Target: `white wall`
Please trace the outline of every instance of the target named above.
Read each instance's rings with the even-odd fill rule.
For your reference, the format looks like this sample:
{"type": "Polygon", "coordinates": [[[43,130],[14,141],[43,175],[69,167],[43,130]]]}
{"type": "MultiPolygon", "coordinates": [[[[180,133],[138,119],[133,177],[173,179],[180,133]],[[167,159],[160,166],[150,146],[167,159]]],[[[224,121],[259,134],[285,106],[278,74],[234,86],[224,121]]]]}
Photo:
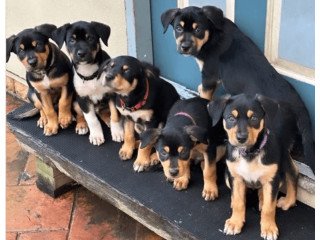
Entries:
{"type": "MultiPolygon", "coordinates": [[[[58,27],[66,23],[70,22],[70,23],[81,20],[88,21],[96,21],[104,23],[111,27],[111,34],[109,40],[109,46],[104,48],[111,57],[119,55],[123,55],[127,54],[127,39],[125,17],[125,5],[124,0],[6,0],[6,37],[16,34],[26,28],[30,28],[45,23],[49,23],[54,24],[58,27]]],[[[18,60],[16,56],[12,53],[9,61],[6,66],[7,70],[22,78],[25,78],[25,71],[22,65],[18,60]]]]}

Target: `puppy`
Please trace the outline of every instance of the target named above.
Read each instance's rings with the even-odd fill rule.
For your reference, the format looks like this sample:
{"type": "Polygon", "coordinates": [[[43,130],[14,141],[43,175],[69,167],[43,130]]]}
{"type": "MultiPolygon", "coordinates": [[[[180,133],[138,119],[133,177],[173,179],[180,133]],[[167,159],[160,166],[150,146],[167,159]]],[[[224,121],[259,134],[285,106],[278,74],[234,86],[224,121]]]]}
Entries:
{"type": "Polygon", "coordinates": [[[206,201],[213,200],[218,197],[218,193],[216,167],[216,162],[219,161],[225,152],[225,134],[222,126],[222,122],[212,129],[211,124],[211,120],[208,114],[207,108],[208,100],[198,97],[177,101],[170,110],[164,129],[156,128],[149,129],[141,134],[141,144],[140,148],[144,148],[150,143],[154,144],[159,158],[163,167],[164,173],[166,177],[169,181],[173,181],[173,187],[178,190],[186,189],[188,185],[190,177],[190,163],[193,152],[199,152],[203,157],[202,167],[203,173],[204,184],[202,196],[206,201]]]}
{"type": "MultiPolygon", "coordinates": [[[[124,143],[119,151],[119,155],[122,160],[126,160],[132,158],[133,152],[135,148],[135,132],[140,133],[150,128],[157,128],[161,123],[165,123],[168,113],[172,105],[179,99],[179,95],[173,86],[159,77],[159,70],[148,64],[140,61],[134,57],[126,56],[120,56],[107,61],[101,69],[100,78],[104,80],[104,85],[113,89],[116,94],[116,106],[121,115],[125,116],[124,131],[124,143]]],[[[151,144],[143,148],[139,148],[137,158],[134,163],[134,170],[138,172],[145,170],[149,166],[154,164],[149,157],[153,146],[151,144]]]]}
{"type": "Polygon", "coordinates": [[[207,106],[214,125],[223,117],[223,126],[227,133],[228,137],[227,155],[226,160],[228,170],[226,181],[232,192],[231,199],[232,216],[225,223],[224,232],[228,235],[232,235],[240,233],[245,221],[245,199],[246,187],[258,189],[259,197],[259,207],[261,211],[261,237],[265,239],[270,239],[275,240],[278,236],[278,229],[275,220],[276,206],[285,210],[295,205],[297,192],[297,186],[298,172],[291,155],[293,152],[302,154],[301,135],[299,132],[296,120],[296,116],[287,103],[281,102],[277,102],[261,95],[257,95],[254,98],[244,94],[231,97],[227,96],[218,99],[212,102],[207,106]],[[282,184],[286,187],[286,197],[281,197],[277,202],[277,195],[282,184]],[[297,139],[300,139],[300,144],[295,144],[297,139]],[[297,147],[299,145],[301,149],[293,149],[293,146],[297,147]]]}
{"type": "Polygon", "coordinates": [[[50,24],[44,24],[31,29],[26,29],[21,32],[6,39],[6,45],[7,61],[9,60],[11,51],[15,53],[26,69],[26,79],[28,86],[28,98],[40,112],[40,117],[36,124],[41,128],[44,128],[44,133],[47,137],[58,133],[59,123],[62,128],[67,128],[72,121],[72,115],[71,110],[73,94],[72,76],[73,76],[71,63],[66,55],[56,47],[53,43],[49,42],[49,38],[52,38],[52,33],[57,27],[50,24]],[[58,101],[58,115],[55,110],[54,106],[58,101]]]}
{"type": "Polygon", "coordinates": [[[257,93],[280,101],[284,101],[289,103],[297,116],[298,125],[299,129],[302,134],[303,142],[306,149],[304,158],[310,167],[314,170],[314,143],[310,117],[306,108],[298,93],[270,64],[263,54],[253,42],[239,30],[235,24],[223,16],[223,12],[218,8],[211,6],[206,6],[201,8],[195,7],[189,7],[181,9],[170,9],[162,14],[161,19],[165,32],[170,24],[173,26],[178,52],[184,55],[190,55],[194,57],[199,66],[202,76],[202,83],[199,87],[200,96],[210,100],[217,84],[221,82],[227,93],[234,95],[242,93],[253,95],[257,93]]]}
{"type": "Polygon", "coordinates": [[[57,43],[60,48],[65,44],[72,61],[74,70],[74,76],[73,81],[77,96],[75,105],[75,109],[82,111],[88,127],[83,118],[77,126],[75,131],[79,134],[86,134],[90,129],[89,141],[94,145],[101,145],[105,140],[101,125],[96,114],[97,113],[108,126],[110,121],[111,135],[113,140],[119,142],[123,140],[123,129],[120,117],[115,107],[112,94],[113,93],[110,87],[103,85],[97,77],[99,68],[102,63],[111,57],[106,52],[101,49],[100,38],[107,47],[110,34],[110,27],[104,24],[96,22],[88,22],[80,21],[72,24],[68,23],[58,28],[53,34],[53,38],[57,43]],[[111,122],[108,113],[109,109],[111,114],[111,122]]]}

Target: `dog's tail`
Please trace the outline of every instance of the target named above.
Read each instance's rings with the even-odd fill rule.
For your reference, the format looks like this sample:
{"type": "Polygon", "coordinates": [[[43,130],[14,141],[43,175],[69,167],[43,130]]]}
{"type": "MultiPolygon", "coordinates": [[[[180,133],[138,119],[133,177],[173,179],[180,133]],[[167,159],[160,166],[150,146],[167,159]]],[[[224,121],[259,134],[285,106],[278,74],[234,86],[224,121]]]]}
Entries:
{"type": "Polygon", "coordinates": [[[27,111],[13,116],[14,119],[21,120],[23,119],[32,117],[38,114],[39,114],[40,110],[39,112],[39,109],[35,108],[31,108],[33,109],[27,111]]]}
{"type": "Polygon", "coordinates": [[[311,121],[307,109],[303,106],[299,108],[294,109],[297,115],[297,126],[301,135],[304,155],[304,163],[305,163],[310,166],[314,173],[315,173],[315,144],[313,135],[311,121]]]}

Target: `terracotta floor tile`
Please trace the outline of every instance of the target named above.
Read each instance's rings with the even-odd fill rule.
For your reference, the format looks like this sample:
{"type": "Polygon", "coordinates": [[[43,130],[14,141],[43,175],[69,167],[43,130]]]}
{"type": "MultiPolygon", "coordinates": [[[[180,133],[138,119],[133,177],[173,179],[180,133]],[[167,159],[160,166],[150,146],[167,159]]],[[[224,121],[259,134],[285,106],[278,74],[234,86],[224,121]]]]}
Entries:
{"type": "Polygon", "coordinates": [[[36,169],[36,156],[33,154],[29,154],[26,165],[24,171],[20,173],[19,179],[20,179],[19,185],[30,185],[35,184],[36,180],[37,180],[36,169]]]}
{"type": "MultiPolygon", "coordinates": [[[[19,147],[20,148],[15,148],[9,151],[8,152],[8,144],[7,147],[7,154],[6,159],[7,157],[6,170],[6,181],[7,179],[6,185],[17,185],[19,182],[20,177],[25,168],[29,155],[29,153],[23,150],[19,147]]],[[[13,145],[14,144],[9,144],[9,145],[13,145]]],[[[10,150],[10,146],[9,147],[10,150]]]]}
{"type": "Polygon", "coordinates": [[[22,233],[21,233],[18,240],[65,240],[67,237],[67,233],[69,233],[65,230],[61,230],[63,231],[59,231],[41,232],[22,233]]]}
{"type": "Polygon", "coordinates": [[[90,192],[80,187],[77,197],[74,210],[72,223],[70,229],[69,240],[99,240],[97,239],[109,240],[118,239],[113,233],[113,228],[118,222],[118,210],[96,196],[90,192]]]}
{"type": "Polygon", "coordinates": [[[139,240],[163,240],[163,238],[159,236],[152,231],[145,227],[141,224],[140,223],[137,229],[136,239],[139,240]]]}
{"type": "Polygon", "coordinates": [[[6,196],[6,211],[7,209],[6,223],[7,231],[11,232],[14,231],[47,230],[55,230],[68,229],[74,195],[71,191],[56,199],[53,199],[47,195],[39,191],[35,185],[30,186],[8,186],[6,196]]]}
{"type": "Polygon", "coordinates": [[[7,231],[6,236],[6,240],[16,240],[17,238],[17,233],[8,233],[7,231]]]}

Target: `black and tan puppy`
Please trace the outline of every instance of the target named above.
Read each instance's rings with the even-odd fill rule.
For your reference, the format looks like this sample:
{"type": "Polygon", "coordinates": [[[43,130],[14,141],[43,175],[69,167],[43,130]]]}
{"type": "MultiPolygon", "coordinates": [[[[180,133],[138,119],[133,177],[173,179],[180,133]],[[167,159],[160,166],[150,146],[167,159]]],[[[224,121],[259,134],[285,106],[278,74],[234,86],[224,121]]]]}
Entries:
{"type": "Polygon", "coordinates": [[[289,103],[297,116],[298,126],[302,136],[306,155],[304,156],[309,166],[314,170],[314,144],[313,135],[310,118],[307,110],[299,95],[293,87],[273,68],[264,55],[253,42],[253,41],[243,34],[235,24],[223,16],[223,12],[218,8],[211,6],[205,6],[201,8],[190,6],[192,7],[171,9],[162,14],[161,19],[165,32],[170,24],[173,26],[178,52],[185,55],[190,55],[195,57],[200,69],[202,76],[202,83],[199,87],[200,96],[210,100],[217,84],[221,82],[227,93],[233,95],[244,93],[254,95],[257,93],[280,101],[284,101],[289,103]]]}
{"type": "Polygon", "coordinates": [[[73,81],[76,92],[78,105],[74,109],[82,109],[88,128],[83,119],[76,127],[76,132],[80,134],[86,134],[89,126],[90,133],[89,140],[93,145],[101,145],[105,140],[101,125],[96,114],[97,113],[106,124],[110,124],[112,139],[119,142],[123,140],[123,129],[121,120],[119,114],[116,110],[112,95],[112,91],[110,87],[105,85],[97,78],[98,70],[102,63],[111,57],[101,48],[100,38],[105,45],[108,45],[108,41],[110,34],[110,27],[104,24],[97,22],[91,22],[79,21],[72,24],[68,23],[58,28],[53,34],[53,38],[61,48],[65,42],[65,44],[72,61],[74,70],[75,71],[73,81]],[[109,116],[109,109],[111,113],[111,122],[109,116]]]}
{"type": "Polygon", "coordinates": [[[295,205],[297,192],[297,183],[298,171],[292,159],[292,154],[302,154],[303,148],[301,144],[301,135],[298,129],[295,115],[287,103],[277,102],[268,98],[258,95],[252,97],[242,94],[231,97],[227,96],[217,99],[209,104],[208,109],[213,121],[213,126],[223,116],[223,124],[228,136],[227,156],[226,161],[228,169],[226,181],[232,192],[231,200],[232,216],[225,223],[224,233],[231,235],[240,233],[245,221],[245,205],[246,187],[258,189],[259,197],[259,207],[261,211],[261,237],[265,239],[275,240],[278,236],[278,230],[275,219],[276,206],[286,210],[295,205]],[[280,188],[283,183],[286,187],[286,197],[281,197],[277,202],[277,196],[280,188]]]}
{"type": "Polygon", "coordinates": [[[50,24],[44,24],[31,29],[26,29],[21,32],[6,39],[7,62],[9,59],[10,53],[14,52],[25,67],[27,72],[26,75],[26,80],[29,87],[28,92],[28,98],[40,112],[40,117],[37,123],[39,127],[44,128],[44,135],[49,136],[58,133],[59,123],[62,128],[66,128],[72,121],[72,117],[71,110],[73,93],[72,78],[72,66],[67,56],[48,40],[52,37],[52,33],[57,27],[50,24]],[[58,99],[58,115],[53,107],[56,103],[55,99],[58,99]]]}
{"type": "Polygon", "coordinates": [[[163,167],[164,173],[168,180],[173,182],[173,187],[178,190],[187,189],[189,181],[191,176],[190,171],[190,165],[192,156],[196,153],[201,153],[203,160],[202,165],[204,184],[202,195],[205,200],[213,200],[218,197],[218,193],[216,167],[216,162],[219,161],[225,152],[225,135],[222,124],[212,127],[212,121],[208,114],[207,108],[208,100],[198,97],[177,101],[170,110],[166,124],[163,128],[157,128],[149,129],[141,134],[141,149],[151,143],[154,144],[159,158],[163,167]]]}
{"type": "MultiPolygon", "coordinates": [[[[157,128],[160,124],[165,123],[168,113],[171,107],[180,97],[173,86],[159,77],[159,70],[147,63],[141,62],[136,58],[128,56],[120,56],[107,61],[101,69],[101,79],[104,79],[104,85],[113,89],[116,93],[116,106],[120,113],[125,116],[124,131],[124,143],[119,151],[119,155],[122,160],[126,160],[132,158],[133,152],[135,148],[135,130],[140,133],[150,128],[157,128]]],[[[142,171],[153,163],[151,162],[150,155],[153,146],[150,144],[143,149],[139,148],[137,158],[134,163],[134,170],[138,172],[142,171]]]]}

